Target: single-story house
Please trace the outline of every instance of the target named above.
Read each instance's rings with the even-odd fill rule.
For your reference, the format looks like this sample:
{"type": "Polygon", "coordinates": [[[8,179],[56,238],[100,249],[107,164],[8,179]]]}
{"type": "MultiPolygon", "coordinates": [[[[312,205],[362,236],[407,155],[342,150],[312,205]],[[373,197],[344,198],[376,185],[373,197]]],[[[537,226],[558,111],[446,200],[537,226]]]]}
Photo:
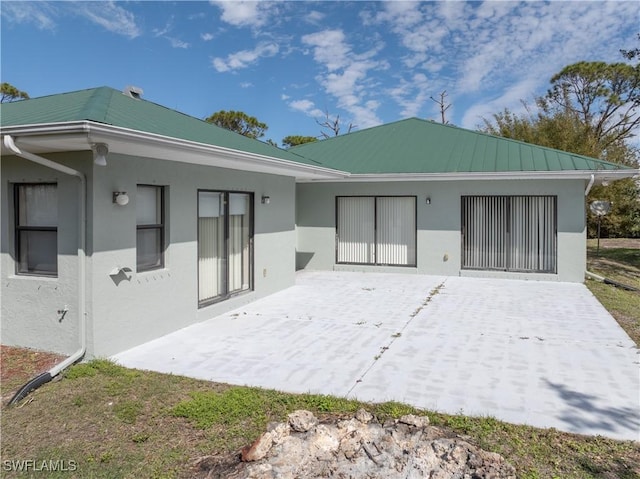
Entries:
{"type": "Polygon", "coordinates": [[[2,104],[0,112],[2,143],[1,176],[1,287],[2,343],[83,356],[108,356],[293,285],[296,269],[416,272],[422,274],[495,276],[578,282],[583,280],[586,254],[585,195],[593,184],[637,175],[639,171],[611,163],[413,118],[285,150],[245,137],[140,98],[140,89],[128,88],[123,92],[104,87],[2,104]]]}

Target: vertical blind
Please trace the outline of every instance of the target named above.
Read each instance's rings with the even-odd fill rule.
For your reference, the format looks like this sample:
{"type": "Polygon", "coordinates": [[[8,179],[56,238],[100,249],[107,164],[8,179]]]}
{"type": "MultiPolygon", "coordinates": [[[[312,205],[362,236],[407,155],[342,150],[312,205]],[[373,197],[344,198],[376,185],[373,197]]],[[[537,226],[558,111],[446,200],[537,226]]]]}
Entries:
{"type": "Polygon", "coordinates": [[[556,210],[557,197],[553,196],[463,196],[462,201],[462,267],[469,269],[488,269],[510,271],[537,272],[556,272],[557,257],[556,210]]]}
{"type": "Polygon", "coordinates": [[[337,197],[337,263],[395,265],[416,265],[416,197],[337,197]]]}
{"type": "Polygon", "coordinates": [[[225,298],[230,294],[251,289],[251,202],[252,198],[251,194],[204,191],[200,191],[198,198],[198,279],[199,303],[204,304],[225,298]]]}

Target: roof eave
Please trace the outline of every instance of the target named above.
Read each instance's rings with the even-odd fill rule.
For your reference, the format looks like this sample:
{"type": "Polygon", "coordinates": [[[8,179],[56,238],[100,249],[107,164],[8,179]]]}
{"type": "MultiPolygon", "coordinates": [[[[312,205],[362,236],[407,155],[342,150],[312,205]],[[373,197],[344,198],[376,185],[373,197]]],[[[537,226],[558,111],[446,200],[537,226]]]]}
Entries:
{"type": "Polygon", "coordinates": [[[103,142],[108,144],[110,152],[156,158],[166,160],[208,165],[241,170],[292,176],[299,180],[320,179],[341,179],[349,173],[334,169],[306,164],[234,149],[176,138],[89,121],[76,121],[70,122],[2,127],[1,133],[13,136],[24,145],[36,147],[42,150],[48,144],[53,146],[51,151],[89,150],[93,143],[103,142]],[[70,149],[61,146],[55,147],[54,138],[68,144],[70,149]],[[180,156],[175,155],[176,150],[181,152],[180,156]]]}
{"type": "Polygon", "coordinates": [[[582,180],[590,180],[592,174],[597,182],[611,181],[640,176],[640,170],[627,168],[618,170],[575,170],[553,171],[529,171],[507,172],[456,172],[434,173],[362,174],[354,174],[338,179],[327,179],[307,180],[301,181],[314,183],[321,182],[407,182],[426,181],[454,181],[477,180],[550,180],[558,179],[565,180],[577,179],[582,180]]]}

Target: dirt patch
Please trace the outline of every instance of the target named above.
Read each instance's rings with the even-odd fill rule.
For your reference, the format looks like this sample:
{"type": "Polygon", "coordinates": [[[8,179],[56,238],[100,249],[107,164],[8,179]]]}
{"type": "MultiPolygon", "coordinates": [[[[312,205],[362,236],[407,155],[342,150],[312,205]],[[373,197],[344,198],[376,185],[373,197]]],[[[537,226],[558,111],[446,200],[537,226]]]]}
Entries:
{"type": "MultiPolygon", "coordinates": [[[[636,249],[640,249],[640,238],[600,238],[600,248],[605,249],[623,248],[636,249]]],[[[589,239],[589,246],[596,247],[597,239],[589,239]]]]}
{"type": "Polygon", "coordinates": [[[2,345],[0,345],[0,368],[1,398],[3,403],[11,397],[17,390],[20,387],[33,377],[49,369],[66,358],[66,356],[54,353],[24,348],[2,345]]]}

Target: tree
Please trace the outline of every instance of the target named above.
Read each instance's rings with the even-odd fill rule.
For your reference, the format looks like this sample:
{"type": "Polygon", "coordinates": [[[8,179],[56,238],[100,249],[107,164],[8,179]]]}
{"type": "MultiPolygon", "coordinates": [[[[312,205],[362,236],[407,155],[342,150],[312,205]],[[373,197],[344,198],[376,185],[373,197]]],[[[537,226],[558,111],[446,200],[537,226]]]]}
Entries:
{"type": "Polygon", "coordinates": [[[9,102],[24,99],[29,99],[28,93],[21,91],[14,86],[8,83],[4,82],[0,86],[0,103],[9,102]]]}
{"type": "MultiPolygon", "coordinates": [[[[334,118],[332,118],[327,110],[325,110],[325,121],[315,120],[320,126],[329,130],[333,133],[333,136],[339,136],[341,128],[340,120],[340,116],[338,115],[334,118]]],[[[331,135],[321,130],[321,135],[326,139],[331,137],[331,135]]],[[[349,123],[347,133],[350,133],[353,128],[357,127],[351,123],[349,123]]]]}
{"type": "MultiPolygon", "coordinates": [[[[627,50],[621,49],[620,52],[626,59],[631,60],[635,59],[637,57],[640,62],[640,48],[636,48],[631,50],[627,50]]],[[[640,42],[640,33],[638,35],[637,33],[637,38],[640,42]]]]}
{"type": "MultiPolygon", "coordinates": [[[[638,149],[629,143],[639,125],[640,81],[638,66],[634,67],[629,65],[581,62],[567,67],[551,78],[552,88],[545,96],[536,98],[537,113],[533,114],[526,104],[526,114],[518,116],[507,110],[493,115],[493,121],[484,120],[484,131],[493,134],[626,165],[634,168],[638,167],[640,156],[638,149]]],[[[623,179],[607,186],[599,185],[592,188],[587,201],[604,200],[612,202],[612,211],[602,219],[602,235],[614,237],[640,237],[640,187],[633,179],[623,179]]],[[[594,236],[596,229],[596,218],[590,213],[587,219],[589,236],[594,236]]]]}
{"type": "Polygon", "coordinates": [[[205,121],[235,132],[247,137],[255,139],[263,137],[268,127],[265,123],[261,122],[256,118],[239,111],[231,111],[219,110],[204,120],[205,121]]]}
{"type": "Polygon", "coordinates": [[[439,94],[440,99],[436,99],[431,95],[430,99],[439,105],[440,112],[441,116],[441,120],[442,124],[446,124],[450,123],[446,119],[446,112],[451,106],[451,104],[446,104],[445,99],[447,95],[446,89],[439,94]]]}
{"type": "Polygon", "coordinates": [[[282,142],[283,146],[288,148],[311,142],[316,142],[318,138],[311,136],[291,135],[283,138],[282,142]]]}
{"type": "Polygon", "coordinates": [[[640,124],[640,65],[633,66],[625,63],[579,62],[566,67],[551,78],[552,87],[542,101],[555,105],[565,111],[575,113],[583,125],[589,130],[590,140],[594,145],[604,149],[620,140],[624,140],[632,136],[640,124]]]}

